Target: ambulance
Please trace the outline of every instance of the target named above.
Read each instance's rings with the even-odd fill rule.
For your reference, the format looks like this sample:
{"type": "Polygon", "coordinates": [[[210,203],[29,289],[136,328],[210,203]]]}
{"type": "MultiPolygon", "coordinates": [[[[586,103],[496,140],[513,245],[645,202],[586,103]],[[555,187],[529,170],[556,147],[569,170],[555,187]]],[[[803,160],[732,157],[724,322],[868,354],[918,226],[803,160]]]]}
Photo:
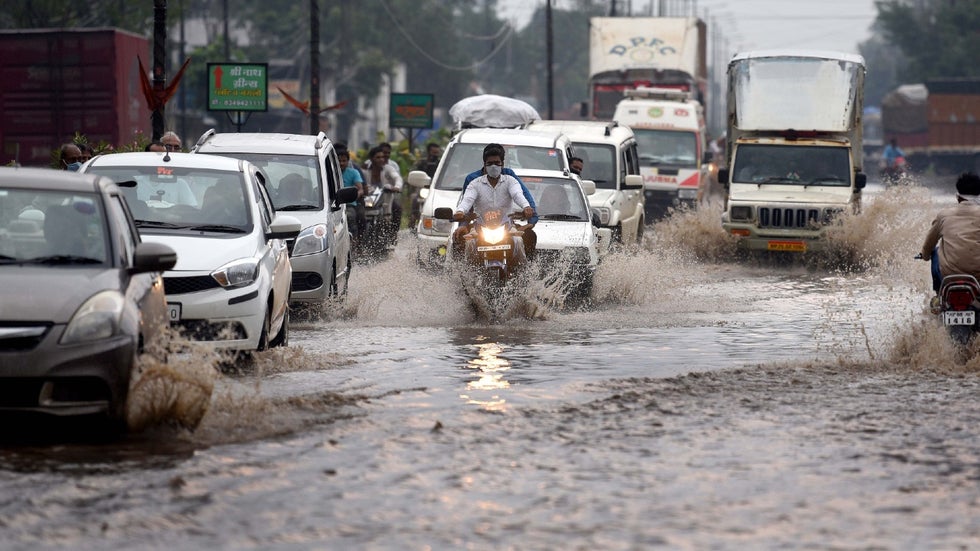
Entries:
{"type": "Polygon", "coordinates": [[[625,91],[625,98],[618,102],[613,119],[620,124],[631,128],[635,134],[645,197],[646,221],[652,223],[666,215],[669,208],[686,204],[693,207],[700,195],[708,187],[710,156],[706,148],[706,125],[702,106],[688,92],[675,89],[642,87],[625,91]]]}

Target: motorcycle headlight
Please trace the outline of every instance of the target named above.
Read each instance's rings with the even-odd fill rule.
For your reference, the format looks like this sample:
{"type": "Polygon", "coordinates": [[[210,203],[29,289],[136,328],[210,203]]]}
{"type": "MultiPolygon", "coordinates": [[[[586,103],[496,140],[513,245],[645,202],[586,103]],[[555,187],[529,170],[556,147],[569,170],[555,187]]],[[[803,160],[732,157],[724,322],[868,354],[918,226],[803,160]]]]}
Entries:
{"type": "Polygon", "coordinates": [[[320,253],[328,248],[329,242],[328,237],[329,233],[326,224],[317,224],[302,230],[297,237],[293,248],[292,255],[294,257],[320,253]]]}
{"type": "Polygon", "coordinates": [[[117,291],[107,290],[98,293],[89,298],[74,314],[68,324],[65,331],[60,340],[60,344],[74,344],[112,337],[117,332],[124,304],[124,296],[117,291]]]}
{"type": "Polygon", "coordinates": [[[230,262],[212,272],[211,275],[223,288],[235,288],[249,285],[257,279],[259,266],[258,260],[253,258],[248,258],[230,262]]]}
{"type": "Polygon", "coordinates": [[[364,197],[363,196],[363,201],[366,208],[372,208],[375,206],[376,198],[374,195],[368,195],[364,197]]]}
{"type": "Polygon", "coordinates": [[[496,244],[502,241],[508,234],[507,228],[504,226],[499,226],[495,228],[482,227],[482,237],[485,242],[492,244],[496,244]]]}

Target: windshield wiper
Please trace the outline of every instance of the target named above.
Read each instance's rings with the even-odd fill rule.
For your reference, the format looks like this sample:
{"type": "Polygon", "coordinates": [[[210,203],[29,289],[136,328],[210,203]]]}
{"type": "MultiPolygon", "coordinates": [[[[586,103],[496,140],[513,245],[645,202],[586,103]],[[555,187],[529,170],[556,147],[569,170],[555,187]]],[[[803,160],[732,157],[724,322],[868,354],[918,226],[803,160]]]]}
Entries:
{"type": "Polygon", "coordinates": [[[166,228],[177,229],[187,227],[184,225],[167,222],[151,220],[136,219],[134,221],[137,227],[153,227],[166,228]]]}
{"type": "Polygon", "coordinates": [[[40,264],[102,264],[104,260],[84,256],[59,254],[59,255],[42,256],[24,260],[23,263],[40,264]]]}
{"type": "Polygon", "coordinates": [[[766,184],[783,183],[787,183],[791,184],[802,183],[798,179],[786,177],[768,177],[757,183],[759,185],[766,184]]]}
{"type": "Polygon", "coordinates": [[[545,214],[543,215],[539,215],[539,218],[547,220],[579,221],[585,221],[582,217],[576,215],[566,214],[545,214]]]}
{"type": "Polygon", "coordinates": [[[276,211],[288,211],[311,210],[320,210],[319,206],[312,204],[293,204],[275,208],[276,211]]]}
{"type": "Polygon", "coordinates": [[[247,233],[244,229],[236,226],[216,224],[207,224],[205,225],[201,225],[189,227],[188,229],[196,231],[224,232],[225,233],[247,233]]]}
{"type": "Polygon", "coordinates": [[[847,181],[842,178],[834,176],[828,176],[826,177],[821,177],[813,179],[809,183],[810,185],[814,185],[820,182],[840,182],[842,183],[847,181]]]}

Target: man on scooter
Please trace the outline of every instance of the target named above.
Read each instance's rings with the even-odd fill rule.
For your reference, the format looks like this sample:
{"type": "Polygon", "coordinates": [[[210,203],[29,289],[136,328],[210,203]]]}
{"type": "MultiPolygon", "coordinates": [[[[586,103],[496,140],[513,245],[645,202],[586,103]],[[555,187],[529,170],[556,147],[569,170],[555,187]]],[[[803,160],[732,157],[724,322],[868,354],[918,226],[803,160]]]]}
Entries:
{"type": "MultiPolygon", "coordinates": [[[[512,203],[523,209],[524,216],[529,219],[536,214],[523,192],[523,188],[516,178],[503,173],[505,150],[500,144],[491,143],[484,148],[483,155],[485,174],[473,180],[463,193],[453,218],[457,221],[464,221],[465,213],[472,209],[479,217],[490,211],[499,211],[506,214],[512,210],[512,203]]],[[[452,234],[454,250],[461,253],[466,227],[462,227],[452,234]]],[[[527,244],[523,238],[515,241],[515,256],[522,261],[526,255],[527,244]]]]}
{"type": "MultiPolygon", "coordinates": [[[[923,244],[921,254],[923,260],[932,260],[932,269],[933,288],[938,296],[943,276],[954,274],[969,274],[980,279],[980,176],[971,172],[961,174],[956,183],[958,205],[941,210],[935,218],[923,244]]],[[[937,296],[932,299],[933,309],[938,308],[939,300],[937,296]]]]}

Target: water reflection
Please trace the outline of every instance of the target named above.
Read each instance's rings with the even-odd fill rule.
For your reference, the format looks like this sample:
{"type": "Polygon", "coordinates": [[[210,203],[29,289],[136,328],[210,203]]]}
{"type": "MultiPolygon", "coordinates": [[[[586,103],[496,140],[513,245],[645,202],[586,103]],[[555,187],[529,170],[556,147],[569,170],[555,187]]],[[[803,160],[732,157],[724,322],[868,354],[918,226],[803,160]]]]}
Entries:
{"type": "Polygon", "coordinates": [[[460,396],[469,404],[476,405],[488,411],[499,412],[505,411],[506,399],[501,397],[497,392],[511,387],[505,377],[511,368],[511,362],[502,355],[507,347],[497,342],[486,342],[473,345],[477,352],[477,357],[469,360],[466,368],[475,370],[476,379],[468,382],[466,386],[467,393],[460,396]],[[487,392],[487,396],[476,396],[473,392],[482,394],[487,392]]]}

